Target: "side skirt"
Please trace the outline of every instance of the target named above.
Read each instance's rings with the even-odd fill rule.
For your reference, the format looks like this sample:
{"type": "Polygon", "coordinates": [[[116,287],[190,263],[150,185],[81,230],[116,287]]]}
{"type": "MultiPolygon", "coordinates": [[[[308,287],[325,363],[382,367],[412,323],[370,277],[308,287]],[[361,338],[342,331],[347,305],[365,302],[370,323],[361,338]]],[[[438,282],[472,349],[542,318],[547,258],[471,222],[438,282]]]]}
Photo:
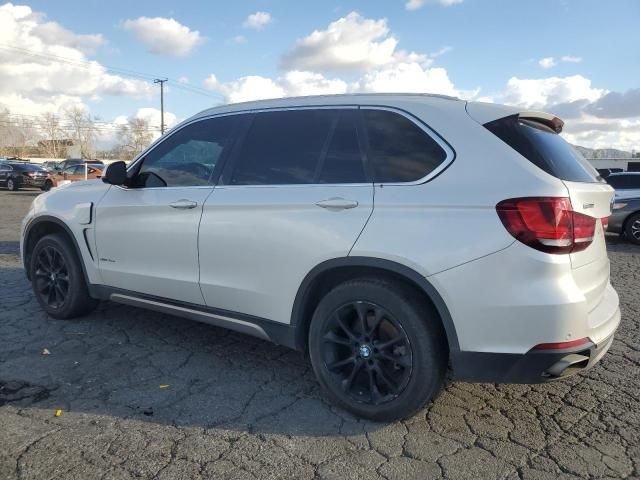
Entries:
{"type": "Polygon", "coordinates": [[[116,289],[100,285],[90,285],[90,296],[103,300],[109,300],[119,303],[181,317],[253,336],[280,345],[295,349],[295,327],[266,319],[240,313],[194,304],[156,297],[140,293],[116,289]]]}

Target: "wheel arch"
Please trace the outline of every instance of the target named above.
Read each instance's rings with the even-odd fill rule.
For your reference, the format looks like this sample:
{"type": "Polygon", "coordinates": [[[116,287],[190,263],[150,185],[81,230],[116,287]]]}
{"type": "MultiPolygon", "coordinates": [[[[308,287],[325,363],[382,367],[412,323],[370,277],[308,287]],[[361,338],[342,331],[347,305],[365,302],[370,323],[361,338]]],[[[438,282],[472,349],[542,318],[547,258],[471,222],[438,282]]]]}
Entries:
{"type": "Polygon", "coordinates": [[[306,350],[308,333],[313,312],[321,298],[335,285],[351,279],[369,275],[391,277],[411,286],[421,295],[423,299],[431,303],[439,315],[445,334],[450,353],[460,350],[455,326],[448,308],[438,291],[426,278],[407,266],[393,261],[373,257],[356,256],[332,259],[325,261],[316,266],[306,275],[297,292],[292,309],[291,324],[295,330],[296,350],[306,350]]]}
{"type": "Polygon", "coordinates": [[[29,223],[25,229],[23,245],[23,264],[28,279],[31,280],[30,276],[29,267],[32,252],[39,240],[45,236],[51,234],[60,234],[69,240],[77,255],[81,265],[85,282],[89,285],[88,277],[85,266],[76,237],[66,223],[59,218],[48,215],[44,215],[35,218],[29,223]]]}

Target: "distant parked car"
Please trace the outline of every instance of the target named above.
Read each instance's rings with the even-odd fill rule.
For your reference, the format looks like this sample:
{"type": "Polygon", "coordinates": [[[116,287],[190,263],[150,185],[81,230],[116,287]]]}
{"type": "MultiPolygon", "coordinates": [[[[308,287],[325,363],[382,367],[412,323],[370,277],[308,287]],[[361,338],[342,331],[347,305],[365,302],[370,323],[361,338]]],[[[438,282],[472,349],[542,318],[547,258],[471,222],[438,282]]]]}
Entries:
{"type": "Polygon", "coordinates": [[[620,173],[612,173],[606,177],[606,181],[615,189],[615,196],[616,200],[621,199],[640,198],[640,172],[624,172],[620,173]]]}
{"type": "Polygon", "coordinates": [[[0,162],[0,185],[14,191],[26,187],[36,187],[47,191],[53,184],[50,173],[39,165],[21,162],[0,162]]]}
{"type": "Polygon", "coordinates": [[[42,167],[49,171],[57,171],[58,163],[60,162],[56,161],[46,161],[41,164],[42,167]]]}
{"type": "Polygon", "coordinates": [[[615,233],[624,234],[627,239],[632,243],[640,246],[640,198],[630,198],[626,199],[617,199],[613,207],[613,212],[609,219],[608,231],[615,233]]]}
{"type": "Polygon", "coordinates": [[[58,182],[65,180],[73,182],[99,178],[102,176],[102,169],[93,164],[82,164],[68,166],[64,171],[56,173],[54,186],[57,186],[58,182]]]}
{"type": "Polygon", "coordinates": [[[93,166],[102,170],[105,168],[105,164],[102,161],[96,160],[72,159],[68,159],[57,163],[55,170],[60,172],[64,171],[69,167],[75,165],[84,165],[85,163],[91,166],[93,166]]]}

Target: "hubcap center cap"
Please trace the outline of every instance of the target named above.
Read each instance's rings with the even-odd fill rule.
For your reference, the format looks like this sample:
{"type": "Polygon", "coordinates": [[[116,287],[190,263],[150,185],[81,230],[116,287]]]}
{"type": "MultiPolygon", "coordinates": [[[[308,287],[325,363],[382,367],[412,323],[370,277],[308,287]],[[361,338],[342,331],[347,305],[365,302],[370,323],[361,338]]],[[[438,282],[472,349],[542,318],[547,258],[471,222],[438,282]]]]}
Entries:
{"type": "Polygon", "coordinates": [[[371,347],[367,345],[361,345],[358,350],[359,355],[363,358],[369,358],[371,355],[371,347]]]}

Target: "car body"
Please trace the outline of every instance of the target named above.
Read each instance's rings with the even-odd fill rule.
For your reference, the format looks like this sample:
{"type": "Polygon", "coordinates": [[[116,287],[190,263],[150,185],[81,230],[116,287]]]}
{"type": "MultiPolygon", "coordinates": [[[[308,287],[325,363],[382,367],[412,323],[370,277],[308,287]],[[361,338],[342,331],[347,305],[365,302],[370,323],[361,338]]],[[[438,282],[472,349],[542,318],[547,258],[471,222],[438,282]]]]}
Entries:
{"type": "Polygon", "coordinates": [[[448,364],[455,380],[534,383],[556,379],[592,367],[607,351],[620,320],[619,299],[610,282],[603,223],[610,214],[614,190],[599,179],[596,171],[558,135],[563,122],[550,114],[431,95],[403,94],[362,94],[278,99],[215,107],[186,120],[143,152],[126,169],[122,161],[109,165],[101,181],[78,182],[37,197],[24,221],[21,243],[23,261],[43,310],[59,319],[89,312],[101,298],[194,319],[260,337],[310,354],[315,374],[331,400],[359,416],[387,421],[412,414],[440,389],[448,364]],[[47,254],[53,252],[57,261],[48,263],[47,254]]]}
{"type": "Polygon", "coordinates": [[[629,241],[640,246],[640,197],[635,198],[631,198],[617,199],[613,207],[613,212],[609,220],[608,232],[624,234],[629,241]]]}
{"type": "Polygon", "coordinates": [[[46,189],[47,182],[51,180],[49,172],[37,164],[22,162],[8,161],[10,162],[0,162],[0,187],[4,187],[14,191],[23,188],[37,188],[46,189]]]}
{"type": "Polygon", "coordinates": [[[616,199],[640,198],[640,172],[615,172],[617,173],[612,173],[606,177],[606,181],[615,189],[615,195],[616,199]]]}

